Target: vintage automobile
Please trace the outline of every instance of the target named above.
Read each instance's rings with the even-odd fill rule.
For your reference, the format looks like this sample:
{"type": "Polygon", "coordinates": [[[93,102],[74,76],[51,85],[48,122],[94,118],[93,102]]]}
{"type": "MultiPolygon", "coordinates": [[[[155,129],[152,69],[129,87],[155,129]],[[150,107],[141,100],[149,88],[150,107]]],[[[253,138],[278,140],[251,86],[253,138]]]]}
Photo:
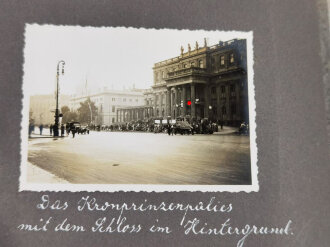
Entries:
{"type": "Polygon", "coordinates": [[[88,126],[82,125],[81,125],[78,130],[77,133],[80,134],[89,134],[89,130],[88,126]]]}
{"type": "Polygon", "coordinates": [[[79,129],[80,129],[81,125],[79,122],[78,122],[70,122],[69,125],[69,129],[70,131],[75,130],[77,133],[79,129]]]}
{"type": "Polygon", "coordinates": [[[174,134],[182,134],[180,135],[189,134],[187,135],[192,134],[192,135],[194,134],[193,129],[193,128],[187,121],[181,120],[177,120],[174,126],[174,134]]]}
{"type": "Polygon", "coordinates": [[[69,123],[69,127],[70,133],[74,129],[77,134],[89,134],[89,130],[88,126],[82,125],[78,122],[71,122],[69,123]]]}

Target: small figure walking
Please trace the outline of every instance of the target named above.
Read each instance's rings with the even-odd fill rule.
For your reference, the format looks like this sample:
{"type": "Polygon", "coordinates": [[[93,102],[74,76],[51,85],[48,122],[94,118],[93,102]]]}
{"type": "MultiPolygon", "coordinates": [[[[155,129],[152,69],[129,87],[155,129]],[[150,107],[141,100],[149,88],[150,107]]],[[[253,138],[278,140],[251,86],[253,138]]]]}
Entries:
{"type": "Polygon", "coordinates": [[[74,126],[71,130],[73,138],[75,137],[76,130],[74,126]]]}
{"type": "Polygon", "coordinates": [[[61,136],[64,136],[64,133],[65,129],[63,124],[61,124],[61,136]]]}
{"type": "Polygon", "coordinates": [[[33,128],[32,124],[29,124],[29,138],[31,138],[31,133],[32,135],[33,128]]]}
{"type": "Polygon", "coordinates": [[[171,127],[168,123],[167,129],[169,137],[171,134],[171,127]]]}
{"type": "Polygon", "coordinates": [[[49,128],[50,130],[50,136],[52,136],[53,132],[53,125],[51,124],[49,128]]]}
{"type": "Polygon", "coordinates": [[[40,132],[40,136],[41,134],[42,136],[43,126],[41,123],[39,127],[40,132]]]}

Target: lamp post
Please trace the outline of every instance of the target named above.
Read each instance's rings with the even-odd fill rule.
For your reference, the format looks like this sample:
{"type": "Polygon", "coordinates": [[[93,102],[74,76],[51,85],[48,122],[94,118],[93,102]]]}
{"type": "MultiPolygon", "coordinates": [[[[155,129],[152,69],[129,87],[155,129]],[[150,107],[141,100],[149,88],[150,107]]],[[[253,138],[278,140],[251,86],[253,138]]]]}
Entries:
{"type": "Polygon", "coordinates": [[[91,106],[89,101],[88,100],[88,104],[90,112],[91,119],[90,122],[90,126],[92,123],[92,111],[91,106]]]}
{"type": "Polygon", "coordinates": [[[62,60],[58,62],[57,66],[56,83],[56,101],[55,118],[54,130],[53,132],[55,137],[59,136],[59,118],[60,116],[58,106],[59,88],[59,77],[60,73],[59,72],[59,67],[61,63],[62,65],[62,75],[64,75],[64,68],[65,62],[62,60]]]}

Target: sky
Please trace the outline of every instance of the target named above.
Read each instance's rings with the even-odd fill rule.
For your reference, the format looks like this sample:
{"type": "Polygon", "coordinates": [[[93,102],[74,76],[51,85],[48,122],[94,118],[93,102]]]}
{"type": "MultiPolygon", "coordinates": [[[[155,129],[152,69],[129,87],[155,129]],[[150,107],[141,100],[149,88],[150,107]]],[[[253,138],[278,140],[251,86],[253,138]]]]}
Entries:
{"type": "Polygon", "coordinates": [[[31,95],[42,94],[54,94],[56,82],[56,68],[59,61],[64,59],[65,63],[64,69],[65,73],[59,77],[60,93],[70,95],[79,93],[85,88],[87,80],[87,88],[96,91],[104,87],[120,90],[131,88],[150,88],[153,83],[153,73],[152,68],[154,63],[179,56],[181,45],[187,52],[188,42],[194,50],[196,40],[201,48],[204,44],[204,38],[207,38],[208,45],[214,45],[221,41],[226,41],[238,37],[238,32],[228,32],[197,30],[154,29],[115,27],[92,27],[27,24],[25,28],[24,67],[24,75],[23,79],[25,94],[31,95]]]}

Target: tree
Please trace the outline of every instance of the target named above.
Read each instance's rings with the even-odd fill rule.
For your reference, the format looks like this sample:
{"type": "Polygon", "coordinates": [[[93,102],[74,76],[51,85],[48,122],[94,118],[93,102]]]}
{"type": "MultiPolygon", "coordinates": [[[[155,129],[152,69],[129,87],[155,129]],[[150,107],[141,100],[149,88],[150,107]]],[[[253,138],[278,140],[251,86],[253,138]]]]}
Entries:
{"type": "Polygon", "coordinates": [[[61,108],[61,112],[63,115],[68,112],[70,112],[70,110],[68,106],[62,106],[61,108]]]}
{"type": "Polygon", "coordinates": [[[97,107],[95,106],[94,102],[91,101],[89,97],[85,102],[80,103],[80,106],[77,111],[78,111],[78,118],[79,122],[84,123],[89,123],[93,122],[98,113],[97,107]]]}
{"type": "Polygon", "coordinates": [[[73,122],[73,121],[77,121],[78,117],[77,113],[75,112],[70,111],[69,107],[68,106],[64,106],[62,107],[61,108],[61,113],[63,114],[62,119],[62,123],[73,122]]]}
{"type": "Polygon", "coordinates": [[[29,122],[30,124],[34,124],[33,113],[33,112],[31,109],[29,112],[29,122]]]}

